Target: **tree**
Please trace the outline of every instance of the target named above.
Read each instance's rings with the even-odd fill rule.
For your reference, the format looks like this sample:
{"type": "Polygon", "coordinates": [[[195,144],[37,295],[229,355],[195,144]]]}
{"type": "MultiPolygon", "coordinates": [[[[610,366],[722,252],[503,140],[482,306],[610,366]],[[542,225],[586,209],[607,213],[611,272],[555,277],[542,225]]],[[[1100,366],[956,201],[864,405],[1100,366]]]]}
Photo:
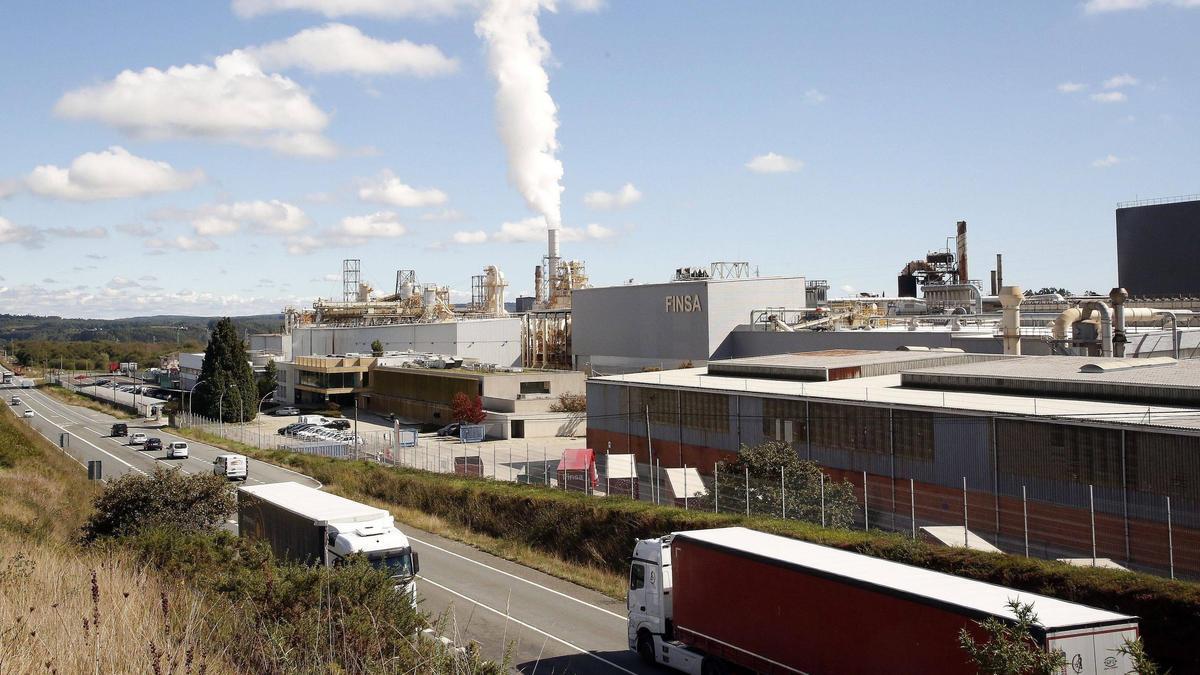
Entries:
{"type": "Polygon", "coordinates": [[[719,462],[716,469],[719,492],[699,498],[698,508],[711,508],[715,498],[726,506],[739,505],[743,510],[748,491],[751,514],[784,517],[784,499],[786,495],[786,518],[818,523],[824,522],[835,527],[850,527],[858,506],[853,487],[848,481],[836,482],[824,475],[817,463],[801,459],[787,442],[767,441],[754,447],[742,445],[736,462],[719,462]],[[824,491],[824,518],[822,518],[822,482],[824,491]],[[749,490],[745,487],[748,470],[749,490]]]}
{"type": "Polygon", "coordinates": [[[1128,657],[1132,663],[1133,669],[1128,672],[1140,675],[1159,675],[1163,672],[1158,665],[1149,656],[1140,637],[1133,640],[1125,639],[1121,647],[1115,649],[1117,653],[1128,657]]]}
{"type": "Polygon", "coordinates": [[[960,630],[958,637],[960,647],[966,651],[981,673],[988,675],[1057,675],[1068,665],[1065,653],[1060,650],[1046,650],[1034,640],[1031,631],[1037,624],[1037,616],[1031,603],[1023,604],[1011,598],[1006,604],[1016,617],[1016,623],[1010,623],[991,616],[975,623],[986,636],[985,642],[978,642],[970,630],[966,628],[960,630]]]}
{"type": "Polygon", "coordinates": [[[457,422],[469,424],[480,424],[486,419],[486,413],[483,409],[482,398],[477,396],[473,399],[463,392],[457,392],[452,399],[451,410],[452,419],[457,422]]]}
{"type": "Polygon", "coordinates": [[[278,376],[276,362],[272,359],[268,361],[265,370],[264,377],[258,381],[258,399],[262,400],[267,394],[276,390],[278,383],[278,376]]]}
{"type": "Polygon", "coordinates": [[[586,394],[565,392],[559,395],[558,400],[549,406],[549,412],[576,413],[581,413],[586,412],[587,408],[586,394]]]}
{"type": "Polygon", "coordinates": [[[129,472],[107,485],[105,489],[94,501],[94,511],[83,527],[84,540],[93,541],[103,537],[116,537],[134,534],[144,529],[159,527],[182,532],[212,530],[219,526],[236,508],[235,499],[224,477],[204,472],[186,474],[181,471],[159,467],[150,476],[129,472]]]}
{"type": "Polygon", "coordinates": [[[1073,295],[1071,291],[1065,288],[1057,287],[1044,287],[1037,290],[1025,290],[1025,296],[1044,295],[1049,295],[1058,294],[1065,297],[1073,295]]]}
{"type": "Polygon", "coordinates": [[[200,376],[203,384],[193,389],[193,410],[199,414],[213,418],[222,416],[224,422],[237,422],[252,419],[256,413],[258,387],[256,383],[244,342],[240,339],[232,321],[227,316],[215,323],[206,350],[200,376]]]}
{"type": "Polygon", "coordinates": [[[376,338],[371,344],[371,348],[373,356],[378,357],[382,356],[384,351],[382,342],[376,338]]]}

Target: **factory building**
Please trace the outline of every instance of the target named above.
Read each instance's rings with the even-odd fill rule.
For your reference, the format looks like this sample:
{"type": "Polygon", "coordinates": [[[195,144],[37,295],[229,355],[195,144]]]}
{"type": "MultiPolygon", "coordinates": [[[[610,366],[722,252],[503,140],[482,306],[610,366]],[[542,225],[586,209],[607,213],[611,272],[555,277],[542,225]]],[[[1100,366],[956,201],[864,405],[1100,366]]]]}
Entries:
{"type": "Polygon", "coordinates": [[[1200,229],[1200,195],[1122,203],[1115,210],[1119,284],[1127,289],[1135,297],[1200,297],[1200,267],[1196,262],[1200,257],[1200,242],[1195,235],[1200,229]]]}
{"type": "Polygon", "coordinates": [[[452,355],[464,359],[507,366],[520,365],[521,355],[522,321],[518,316],[486,319],[467,319],[429,323],[394,323],[364,326],[306,325],[293,327],[289,334],[291,354],[295,357],[353,353],[372,354],[372,343],[379,341],[385,351],[400,351],[433,352],[452,355]]]}
{"type": "Polygon", "coordinates": [[[750,320],[750,311],[763,306],[804,307],[807,286],[803,277],[752,277],[741,271],[731,278],[722,278],[704,271],[679,270],[672,282],[575,289],[572,301],[572,361],[576,369],[599,373],[630,372],[646,369],[668,369],[701,364],[729,355],[731,331],[750,320]]]}
{"type": "Polygon", "coordinates": [[[1200,362],[1160,359],[962,354],[957,352],[833,350],[710,362],[708,367],[599,377],[588,380],[588,445],[649,459],[648,436],[656,459],[663,467],[689,465],[711,476],[716,462],[735,458],[741,447],[775,439],[789,444],[800,457],[819,462],[835,480],[849,480],[863,496],[865,471],[871,524],[908,531],[910,507],[920,524],[961,524],[964,494],[969,503],[971,530],[1006,551],[1020,552],[1028,530],[1030,551],[1045,558],[1092,555],[1090,504],[1094,502],[1096,554],[1136,568],[1200,576],[1200,362]]]}

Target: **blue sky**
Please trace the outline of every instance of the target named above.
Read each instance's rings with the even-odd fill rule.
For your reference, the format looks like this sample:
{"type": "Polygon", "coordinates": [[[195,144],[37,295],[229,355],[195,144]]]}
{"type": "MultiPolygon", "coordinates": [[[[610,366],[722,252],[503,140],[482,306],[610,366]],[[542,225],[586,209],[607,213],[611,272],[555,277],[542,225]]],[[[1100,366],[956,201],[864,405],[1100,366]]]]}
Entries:
{"type": "MultiPolygon", "coordinates": [[[[705,3],[560,0],[555,12],[543,7],[536,23],[552,52],[545,66],[557,112],[565,257],[585,260],[594,285],[664,280],[676,267],[746,259],[764,275],[795,274],[828,279],[836,289],[892,293],[900,267],[945,242],[958,219],[968,220],[974,277],[985,279],[997,252],[1004,252],[1006,282],[1104,291],[1116,282],[1113,208],[1117,201],[1200,192],[1200,39],[1200,6],[1187,0],[970,3],[705,3]]],[[[542,219],[512,181],[485,40],[475,33],[483,0],[236,0],[223,2],[9,3],[0,22],[0,196],[0,312],[105,317],[160,313],[253,314],[340,293],[340,260],[361,257],[366,279],[387,288],[399,267],[464,293],[485,265],[498,264],[510,281],[510,297],[532,290],[532,269],[545,250],[542,219]]]]}

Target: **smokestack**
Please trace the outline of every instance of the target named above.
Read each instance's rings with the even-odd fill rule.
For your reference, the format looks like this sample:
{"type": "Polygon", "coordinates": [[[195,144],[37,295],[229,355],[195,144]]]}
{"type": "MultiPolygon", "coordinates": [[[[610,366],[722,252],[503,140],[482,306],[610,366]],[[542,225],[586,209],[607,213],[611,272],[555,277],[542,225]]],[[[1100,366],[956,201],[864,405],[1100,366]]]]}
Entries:
{"type": "Polygon", "coordinates": [[[549,268],[547,274],[549,281],[550,290],[548,295],[553,295],[553,291],[558,275],[559,250],[558,237],[560,231],[557,226],[550,226],[547,231],[548,239],[548,259],[547,264],[549,268]]]}
{"type": "Polygon", "coordinates": [[[998,295],[997,274],[997,270],[990,270],[990,294],[994,296],[998,295]]]}
{"type": "Polygon", "coordinates": [[[966,221],[958,221],[957,226],[957,235],[956,240],[958,265],[959,283],[967,283],[969,279],[967,254],[966,231],[966,221]]]}
{"type": "Polygon", "coordinates": [[[1002,258],[1002,254],[997,253],[996,258],[996,282],[997,288],[1003,287],[1003,277],[1002,258]]]}
{"type": "Polygon", "coordinates": [[[543,267],[539,265],[535,267],[535,307],[541,308],[545,300],[543,285],[543,267]]]}

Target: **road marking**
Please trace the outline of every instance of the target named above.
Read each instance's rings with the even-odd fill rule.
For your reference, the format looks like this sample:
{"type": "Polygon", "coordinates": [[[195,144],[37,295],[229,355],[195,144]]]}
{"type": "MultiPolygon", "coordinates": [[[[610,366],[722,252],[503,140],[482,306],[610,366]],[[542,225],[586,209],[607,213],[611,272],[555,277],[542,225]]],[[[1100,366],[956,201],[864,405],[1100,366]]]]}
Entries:
{"type": "Polygon", "coordinates": [[[492,612],[510,621],[560,643],[582,654],[595,659],[621,672],[631,675],[638,675],[638,674],[600,656],[532,625],[515,618],[507,613],[489,606],[445,586],[431,580],[426,577],[418,575],[421,580],[465,600],[473,603],[477,606],[492,612]]]}
{"type": "MultiPolygon", "coordinates": [[[[113,454],[93,444],[80,436],[76,434],[71,434],[76,436],[79,440],[110,457],[133,470],[146,476],[146,472],[136,467],[113,454]]],[[[72,433],[35,410],[35,414],[42,418],[48,423],[57,428],[64,433],[72,433]]],[[[55,442],[51,439],[42,434],[48,441],[55,442]]],[[[29,407],[32,411],[32,406],[29,407]]]]}
{"type": "Polygon", "coordinates": [[[409,540],[437,550],[475,564],[497,573],[523,582],[543,590],[615,617],[624,623],[628,621],[627,616],[622,615],[586,601],[569,595],[489,565],[427,542],[408,536],[409,540]]]}

